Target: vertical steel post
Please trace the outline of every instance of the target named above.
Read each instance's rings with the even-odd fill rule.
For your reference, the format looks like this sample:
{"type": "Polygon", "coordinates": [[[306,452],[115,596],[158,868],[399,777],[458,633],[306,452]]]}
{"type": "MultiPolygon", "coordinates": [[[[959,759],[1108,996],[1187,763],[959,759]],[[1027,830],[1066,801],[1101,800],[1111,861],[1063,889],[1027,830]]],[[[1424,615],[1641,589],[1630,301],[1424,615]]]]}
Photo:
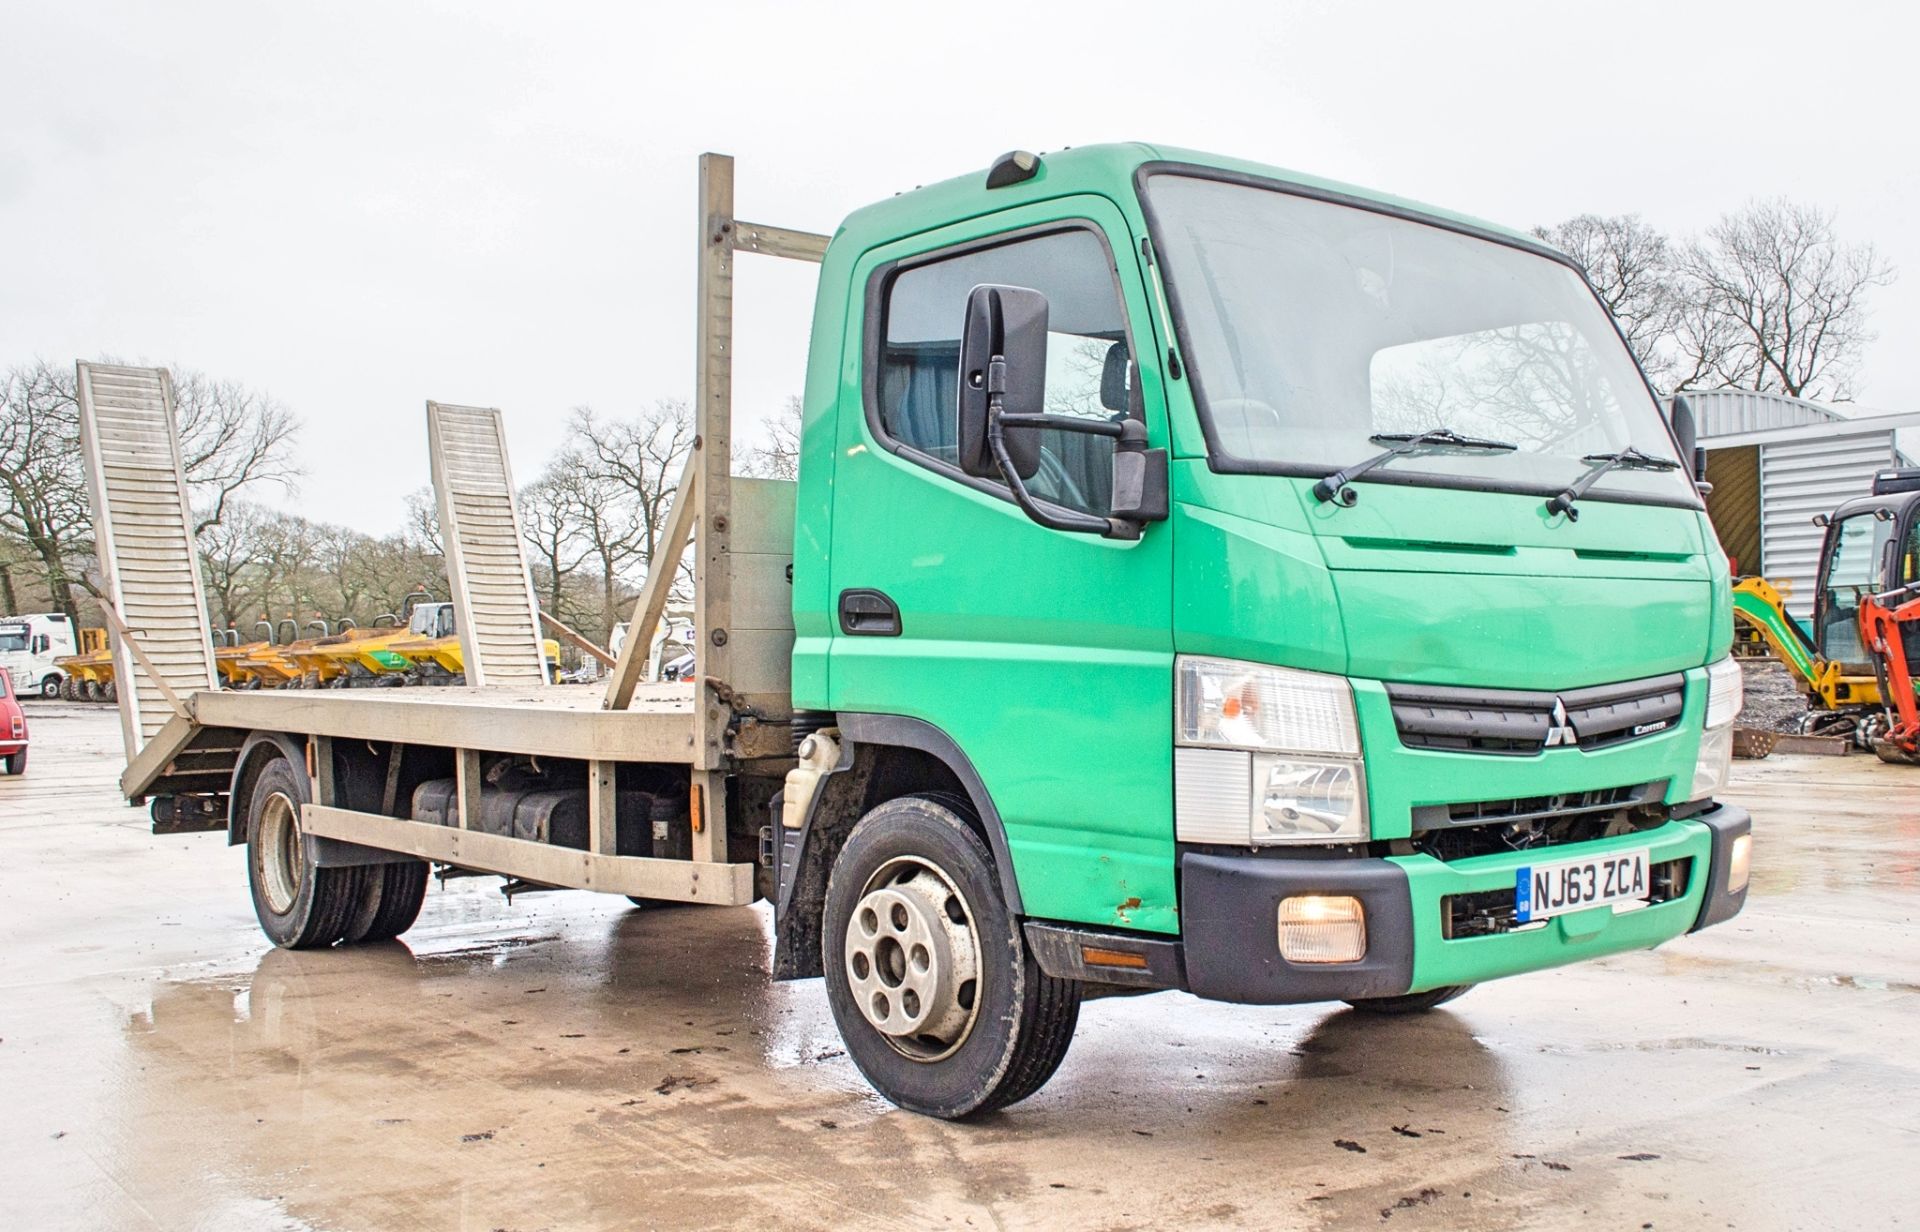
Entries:
{"type": "MultiPolygon", "coordinates": [[[[698,492],[700,513],[696,547],[696,739],[693,782],[701,788],[700,826],[692,836],[694,860],[726,861],[725,740],[731,709],[705,682],[729,680],[730,572],[727,559],[731,535],[730,504],[734,161],[730,156],[707,153],[699,161],[699,226],[695,411],[701,471],[698,492]]],[[[652,630],[629,630],[632,637],[649,638],[652,630]]]]}

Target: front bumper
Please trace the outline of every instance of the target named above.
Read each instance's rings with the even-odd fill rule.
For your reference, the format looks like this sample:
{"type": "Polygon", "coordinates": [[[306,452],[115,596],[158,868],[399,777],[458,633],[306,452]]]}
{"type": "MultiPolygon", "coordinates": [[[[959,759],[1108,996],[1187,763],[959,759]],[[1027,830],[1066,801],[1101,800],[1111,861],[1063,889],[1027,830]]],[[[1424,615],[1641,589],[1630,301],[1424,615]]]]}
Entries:
{"type": "Polygon", "coordinates": [[[1750,816],[1735,806],[1717,805],[1700,815],[1639,834],[1552,849],[1478,857],[1445,863],[1428,856],[1324,859],[1186,853],[1181,862],[1182,953],[1186,986],[1196,995],[1215,1000],[1270,1004],[1384,997],[1489,979],[1662,944],[1676,936],[1731,919],[1744,906],[1745,888],[1728,894],[1726,880],[1733,840],[1751,829],[1750,816]],[[1543,859],[1563,859],[1646,846],[1652,863],[1691,860],[1684,894],[1618,915],[1608,906],[1557,917],[1537,927],[1488,935],[1450,937],[1446,926],[1449,897],[1513,889],[1517,869],[1543,859]],[[1279,952],[1277,914],[1281,899],[1298,894],[1352,895],[1365,904],[1368,950],[1362,961],[1344,964],[1289,963],[1279,952]]]}

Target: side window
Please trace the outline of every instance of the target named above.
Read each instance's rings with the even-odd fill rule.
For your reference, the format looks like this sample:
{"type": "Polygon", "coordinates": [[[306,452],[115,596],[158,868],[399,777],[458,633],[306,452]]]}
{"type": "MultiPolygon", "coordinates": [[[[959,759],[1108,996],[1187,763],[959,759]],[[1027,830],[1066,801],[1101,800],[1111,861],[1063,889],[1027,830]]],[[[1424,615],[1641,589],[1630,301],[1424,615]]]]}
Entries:
{"type": "MultiPolygon", "coordinates": [[[[957,385],[960,333],[967,298],[973,287],[989,283],[1029,287],[1048,296],[1049,320],[1046,408],[1050,413],[1117,420],[1127,415],[1130,362],[1125,317],[1107,248],[1093,231],[1071,228],[915,265],[894,276],[886,292],[878,390],[880,426],[888,437],[939,461],[957,464],[957,385]]],[[[1041,468],[1027,484],[1035,495],[1064,507],[1102,515],[1111,507],[1111,438],[1049,430],[1041,433],[1041,468]]]]}
{"type": "Polygon", "coordinates": [[[1875,577],[1883,536],[1875,533],[1882,524],[1869,514],[1856,514],[1841,522],[1834,533],[1828,559],[1827,582],[1824,593],[1822,653],[1829,659],[1856,665],[1869,660],[1858,628],[1858,610],[1861,597],[1875,589],[1875,577]]]}

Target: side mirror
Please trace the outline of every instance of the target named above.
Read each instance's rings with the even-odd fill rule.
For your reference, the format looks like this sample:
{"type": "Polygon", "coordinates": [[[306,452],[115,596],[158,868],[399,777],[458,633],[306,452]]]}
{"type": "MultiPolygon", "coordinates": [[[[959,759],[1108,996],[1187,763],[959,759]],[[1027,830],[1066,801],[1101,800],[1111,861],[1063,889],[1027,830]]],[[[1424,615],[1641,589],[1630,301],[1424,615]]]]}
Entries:
{"type": "MultiPolygon", "coordinates": [[[[990,421],[994,414],[1017,416],[1042,414],[1044,408],[1049,304],[1039,291],[1011,286],[983,285],[975,287],[968,296],[961,344],[957,404],[957,444],[959,465],[969,476],[1000,479],[1003,474],[990,442],[990,421]]],[[[1001,431],[1001,440],[1015,473],[1024,480],[1038,471],[1040,450],[1038,431],[1008,426],[1001,431]]]]}
{"type": "MultiPolygon", "coordinates": [[[[1697,423],[1686,398],[1676,393],[1672,398],[1671,425],[1681,451],[1681,456],[1698,486],[1705,482],[1706,463],[1705,452],[1697,443],[1697,423]]],[[[1702,488],[1703,493],[1711,488],[1702,488]]]]}

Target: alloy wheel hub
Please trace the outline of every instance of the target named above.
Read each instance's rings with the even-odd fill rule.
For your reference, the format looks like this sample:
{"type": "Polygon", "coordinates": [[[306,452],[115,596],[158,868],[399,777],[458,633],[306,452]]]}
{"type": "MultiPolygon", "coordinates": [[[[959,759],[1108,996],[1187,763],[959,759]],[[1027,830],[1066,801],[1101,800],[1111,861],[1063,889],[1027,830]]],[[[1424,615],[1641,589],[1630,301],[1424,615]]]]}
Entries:
{"type": "Polygon", "coordinates": [[[968,905],[950,881],[935,867],[910,859],[891,862],[876,873],[856,907],[846,935],[845,956],[850,988],[862,1014],[901,1054],[928,1062],[949,1055],[965,1040],[977,1010],[980,956],[968,905]]]}

